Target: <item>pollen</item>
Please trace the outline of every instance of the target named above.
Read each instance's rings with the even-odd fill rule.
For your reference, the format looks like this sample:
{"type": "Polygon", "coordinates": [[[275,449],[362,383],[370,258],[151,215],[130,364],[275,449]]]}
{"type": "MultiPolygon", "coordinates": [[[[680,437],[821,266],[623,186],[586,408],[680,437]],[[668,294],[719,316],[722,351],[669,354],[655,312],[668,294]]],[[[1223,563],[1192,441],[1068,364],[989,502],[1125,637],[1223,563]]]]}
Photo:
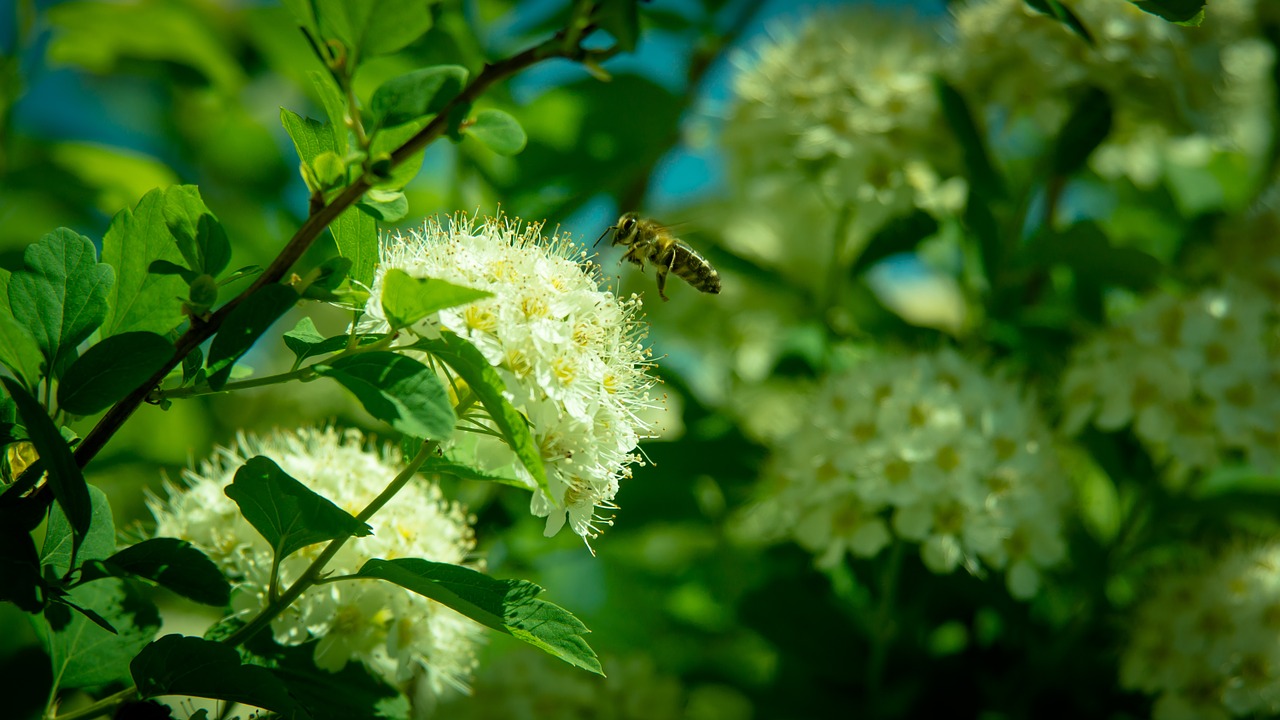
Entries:
{"type": "Polygon", "coordinates": [[[469,328],[488,333],[492,333],[498,328],[498,319],[494,313],[489,309],[485,307],[473,304],[467,307],[464,312],[464,320],[469,328]]]}

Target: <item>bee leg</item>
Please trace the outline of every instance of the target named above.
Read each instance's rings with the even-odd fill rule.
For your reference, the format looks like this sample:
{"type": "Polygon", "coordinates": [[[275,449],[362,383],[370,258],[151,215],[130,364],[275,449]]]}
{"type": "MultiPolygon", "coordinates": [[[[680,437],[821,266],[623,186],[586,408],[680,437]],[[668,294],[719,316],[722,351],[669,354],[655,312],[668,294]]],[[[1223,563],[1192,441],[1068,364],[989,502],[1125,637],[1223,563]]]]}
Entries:
{"type": "Polygon", "coordinates": [[[664,302],[670,299],[664,294],[665,285],[668,269],[658,264],[656,275],[658,292],[659,296],[664,302]]]}
{"type": "Polygon", "coordinates": [[[636,252],[637,246],[633,245],[622,257],[620,261],[629,261],[638,266],[642,272],[644,268],[644,261],[636,252]]]}

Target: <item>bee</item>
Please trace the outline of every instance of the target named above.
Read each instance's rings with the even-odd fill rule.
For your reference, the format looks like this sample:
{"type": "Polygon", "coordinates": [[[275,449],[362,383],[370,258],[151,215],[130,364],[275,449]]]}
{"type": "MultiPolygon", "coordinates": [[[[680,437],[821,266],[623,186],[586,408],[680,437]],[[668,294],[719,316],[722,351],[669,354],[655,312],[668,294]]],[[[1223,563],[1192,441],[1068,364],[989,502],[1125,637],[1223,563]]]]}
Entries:
{"type": "Polygon", "coordinates": [[[721,288],[720,277],[715,268],[703,257],[684,242],[671,233],[668,228],[651,219],[641,218],[634,212],[627,212],[620,217],[616,223],[605,230],[594,245],[598,245],[612,231],[611,246],[622,245],[628,248],[622,259],[631,261],[643,271],[646,259],[652,261],[656,267],[658,294],[663,301],[669,300],[664,291],[667,274],[671,272],[683,279],[696,289],[705,293],[718,294],[721,288]]]}

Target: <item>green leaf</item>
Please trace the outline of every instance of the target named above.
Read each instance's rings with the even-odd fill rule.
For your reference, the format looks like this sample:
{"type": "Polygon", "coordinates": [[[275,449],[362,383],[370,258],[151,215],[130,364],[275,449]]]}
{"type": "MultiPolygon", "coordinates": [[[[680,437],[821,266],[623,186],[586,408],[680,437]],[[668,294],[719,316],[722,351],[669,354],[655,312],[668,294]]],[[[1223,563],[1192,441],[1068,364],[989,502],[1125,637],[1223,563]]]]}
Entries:
{"type": "MultiPolygon", "coordinates": [[[[80,564],[109,557],[116,550],[116,533],[111,506],[105,493],[97,487],[89,486],[92,510],[90,526],[74,555],[80,564]]],[[[50,511],[40,558],[41,565],[50,568],[55,577],[64,577],[71,568],[74,539],[74,534],[67,517],[60,507],[55,505],[50,511]]]]}
{"type": "Polygon", "coordinates": [[[325,190],[340,186],[346,182],[346,167],[342,157],[333,151],[325,151],[317,155],[312,162],[313,173],[319,189],[325,190]]]}
{"type": "Polygon", "coordinates": [[[359,662],[349,662],[337,673],[317,668],[314,659],[319,640],[291,646],[280,645],[273,640],[270,633],[260,633],[245,643],[245,649],[257,660],[270,667],[274,675],[283,682],[289,693],[311,712],[315,720],[350,720],[357,718],[375,720],[408,720],[411,711],[406,696],[359,662]]]}
{"type": "Polygon", "coordinates": [[[243,663],[237,651],[228,645],[199,638],[176,635],[167,635],[146,646],[130,664],[131,674],[140,694],[144,697],[167,695],[185,695],[237,702],[270,710],[289,718],[310,718],[309,714],[291,697],[282,682],[268,669],[243,663]]]}
{"type": "Polygon", "coordinates": [[[1026,4],[1033,9],[1057,20],[1072,32],[1076,34],[1092,46],[1095,42],[1091,34],[1071,9],[1058,0],[1025,0],[1026,4]]]}
{"type": "Polygon", "coordinates": [[[623,52],[634,52],[639,36],[639,23],[638,0],[604,0],[599,4],[599,8],[592,18],[596,25],[614,37],[623,52]]]}
{"type": "Polygon", "coordinates": [[[376,221],[371,216],[357,208],[353,207],[344,211],[330,226],[339,254],[353,262],[349,276],[353,281],[368,285],[372,283],[375,268],[378,261],[378,237],[376,221]]]}
{"type": "Polygon", "coordinates": [[[1114,246],[1101,228],[1095,223],[1086,221],[1075,224],[1059,234],[1044,234],[1034,240],[1028,250],[1033,260],[1044,265],[1062,264],[1070,267],[1075,273],[1101,285],[1126,287],[1135,290],[1149,289],[1162,274],[1162,265],[1155,257],[1135,248],[1114,246]]]}
{"type": "Polygon", "coordinates": [[[1004,180],[993,164],[982,132],[967,101],[960,92],[939,76],[935,81],[935,87],[944,118],[960,146],[963,159],[971,185],[971,192],[989,198],[1004,196],[1004,180]]]}
{"type": "Polygon", "coordinates": [[[418,437],[442,441],[451,435],[457,419],[444,386],[434,371],[416,360],[397,353],[374,351],[336,359],[332,363],[313,366],[318,374],[333,378],[353,393],[371,415],[390,424],[396,430],[418,437]]]}
{"type": "Polygon", "coordinates": [[[22,381],[27,388],[36,388],[44,373],[45,362],[39,346],[30,332],[8,313],[0,311],[0,362],[22,381]]]}
{"type": "Polygon", "coordinates": [[[392,127],[437,113],[465,87],[468,75],[466,68],[454,65],[442,65],[420,69],[389,79],[376,89],[370,101],[369,109],[374,127],[392,127]]]}
{"type": "Polygon", "coordinates": [[[20,509],[0,506],[0,601],[12,603],[27,613],[39,613],[46,605],[49,594],[46,581],[42,577],[40,571],[40,559],[28,527],[23,527],[14,516],[21,513],[20,509]]]}
{"type": "Polygon", "coordinates": [[[989,284],[993,287],[998,287],[1002,283],[1001,276],[1006,261],[999,225],[990,207],[984,199],[976,195],[971,195],[967,201],[963,217],[965,225],[971,234],[977,238],[983,270],[989,284]]]}
{"type": "Polygon", "coordinates": [[[12,315],[12,310],[9,304],[8,293],[8,287],[12,273],[4,268],[0,268],[0,315],[12,315]]]}
{"type": "Polygon", "coordinates": [[[1052,173],[1059,177],[1067,177],[1082,168],[1093,151],[1105,140],[1111,129],[1112,121],[1112,104],[1106,92],[1096,87],[1090,87],[1085,91],[1057,136],[1052,154],[1052,173]]]}
{"type": "Polygon", "coordinates": [[[361,57],[393,53],[418,39],[432,27],[433,19],[430,8],[435,3],[428,0],[365,0],[361,2],[346,0],[317,0],[316,4],[321,28],[325,35],[338,38],[361,57]]]}
{"type": "Polygon", "coordinates": [[[299,296],[292,288],[274,283],[260,288],[232,310],[213,339],[209,349],[207,366],[209,386],[217,391],[226,384],[235,362],[246,353],[263,333],[280,317],[297,303],[299,296]]]}
{"type": "Polygon", "coordinates": [[[203,201],[196,186],[186,185],[167,188],[164,192],[163,218],[167,227],[186,263],[187,268],[197,274],[205,274],[216,277],[230,262],[231,248],[224,229],[203,201]]]}
{"type": "Polygon", "coordinates": [[[334,151],[341,156],[345,156],[349,149],[348,135],[346,118],[347,114],[347,100],[330,75],[316,71],[309,71],[308,74],[326,111],[335,144],[334,151]]]}
{"type": "Polygon", "coordinates": [[[414,558],[391,560],[371,559],[362,566],[356,576],[386,580],[441,603],[495,630],[511,635],[575,666],[603,675],[598,659],[582,636],[590,632],[582,622],[561,607],[535,597],[543,591],[541,587],[523,580],[500,580],[464,567],[414,558]]]}
{"type": "Polygon", "coordinates": [[[1148,13],[1156,15],[1164,19],[1181,25],[1194,26],[1199,26],[1204,19],[1206,2],[1202,0],[1130,0],[1134,5],[1148,13]]]}
{"type": "Polygon", "coordinates": [[[91,347],[68,368],[58,389],[58,401],[62,409],[77,415],[92,415],[116,403],[162,368],[173,355],[175,348],[169,340],[155,333],[138,331],[114,335],[91,347]]]}
{"type": "Polygon", "coordinates": [[[938,222],[924,210],[916,210],[908,214],[891,219],[874,234],[853,265],[852,272],[856,276],[865,272],[878,262],[895,254],[913,251],[920,243],[938,232],[938,222]]]}
{"type": "Polygon", "coordinates": [[[48,474],[48,480],[56,501],[66,514],[76,538],[83,540],[89,528],[92,516],[92,506],[87,484],[67,442],[36,399],[26,392],[15,379],[0,376],[0,381],[16,404],[18,412],[33,444],[48,474]]]}
{"type": "Polygon", "coordinates": [[[328,124],[301,116],[285,108],[281,108],[280,116],[282,125],[291,139],[301,162],[310,166],[318,156],[326,152],[337,152],[333,127],[328,124]]]}
{"type": "Polygon", "coordinates": [[[374,218],[386,222],[392,222],[404,218],[408,213],[408,200],[403,192],[395,190],[381,190],[376,188],[367,191],[362,200],[358,202],[356,206],[374,218]]]}
{"type": "Polygon", "coordinates": [[[304,279],[305,285],[301,297],[329,302],[337,302],[341,299],[338,292],[346,282],[353,263],[348,259],[341,257],[330,257],[307,273],[304,279]]]}
{"type": "Polygon", "coordinates": [[[503,111],[492,109],[480,110],[469,125],[464,124],[465,134],[475,139],[499,155],[509,156],[517,154],[523,150],[527,143],[527,136],[517,120],[503,111]]]}
{"type": "Polygon", "coordinates": [[[85,568],[80,582],[87,582],[98,578],[112,576],[121,578],[136,576],[155,582],[173,592],[196,602],[222,608],[229,603],[231,587],[215,563],[190,543],[174,538],[161,537],[141,541],[103,560],[90,562],[85,568]]]}
{"type": "Polygon", "coordinates": [[[457,462],[447,457],[433,457],[428,458],[422,466],[419,472],[425,475],[439,474],[453,477],[462,480],[485,482],[491,482],[516,487],[527,490],[529,486],[520,480],[491,474],[462,463],[457,462]]]}
{"type": "Polygon", "coordinates": [[[133,210],[124,209],[115,215],[103,239],[102,260],[115,269],[116,280],[110,291],[107,315],[103,322],[101,333],[103,337],[134,331],[148,331],[163,335],[177,327],[184,319],[182,297],[187,293],[186,282],[179,276],[155,274],[151,270],[152,264],[161,260],[180,266],[184,259],[165,221],[166,191],[158,188],[145,194],[133,210]]]}
{"type": "Polygon", "coordinates": [[[41,621],[35,623],[36,630],[51,659],[56,686],[62,688],[90,688],[125,681],[129,678],[129,662],[155,635],[161,624],[159,614],[155,606],[135,588],[113,577],[74,588],[68,593],[67,600],[75,606],[92,613],[115,628],[116,633],[109,632],[81,613],[69,614],[65,605],[49,605],[41,621]]]}
{"type": "Polygon", "coordinates": [[[225,494],[236,502],[245,518],[273,548],[278,562],[304,547],[317,543],[351,536],[362,537],[373,533],[368,526],[287,474],[269,458],[258,456],[248,460],[236,473],[233,481],[225,490],[225,494]]]}
{"type": "Polygon", "coordinates": [[[302,317],[294,328],[282,335],[283,341],[290,351],[294,353],[296,360],[293,367],[298,367],[302,361],[311,356],[336,352],[346,348],[350,338],[345,335],[328,338],[320,335],[310,317],[302,317]]]}
{"type": "Polygon", "coordinates": [[[8,288],[9,301],[15,317],[31,334],[44,355],[47,368],[56,373],[61,362],[102,323],[107,311],[108,294],[115,277],[111,266],[97,262],[96,250],[89,239],[65,228],[59,228],[26,248],[23,257],[24,269],[13,273],[8,288]]]}
{"type": "Polygon", "coordinates": [[[445,332],[439,340],[424,340],[417,344],[450,366],[467,384],[480,401],[498,428],[506,442],[553,505],[558,505],[557,501],[551,494],[538,446],[531,433],[526,418],[504,397],[505,385],[501,378],[474,346],[459,336],[445,332]]]}
{"type": "Polygon", "coordinates": [[[383,308],[391,325],[397,329],[411,326],[426,316],[444,309],[461,305],[492,296],[489,292],[456,285],[443,280],[431,278],[416,278],[398,269],[391,269],[384,276],[381,295],[383,308]]]}
{"type": "MultiPolygon", "coordinates": [[[[381,156],[387,157],[403,145],[431,121],[427,118],[421,119],[391,128],[383,128],[373,136],[370,152],[371,157],[377,158],[381,156]]],[[[420,171],[425,153],[425,148],[407,157],[400,163],[390,170],[389,174],[375,184],[376,189],[397,190],[403,188],[417,176],[420,171]]]]}

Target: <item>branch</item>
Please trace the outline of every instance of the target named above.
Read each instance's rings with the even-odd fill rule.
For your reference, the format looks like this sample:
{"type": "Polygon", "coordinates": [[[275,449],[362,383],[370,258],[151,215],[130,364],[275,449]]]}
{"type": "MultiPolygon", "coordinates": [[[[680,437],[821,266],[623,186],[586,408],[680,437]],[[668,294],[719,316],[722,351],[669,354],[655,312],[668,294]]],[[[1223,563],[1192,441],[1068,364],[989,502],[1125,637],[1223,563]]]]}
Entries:
{"type": "MultiPolygon", "coordinates": [[[[343,212],[355,204],[373,184],[367,175],[363,175],[329,203],[312,212],[279,254],[251,286],[217,310],[207,321],[194,320],[189,328],[176,342],[174,355],[164,366],[112,407],[84,438],[75,451],[76,462],[81,468],[91,461],[147,397],[187,355],[215,334],[232,310],[262,286],[280,281],[310,247],[323,230],[343,212]]],[[[562,32],[543,43],[497,63],[489,64],[419,132],[391,154],[392,167],[397,166],[438,138],[447,130],[451,115],[458,109],[472,103],[493,84],[544,60],[556,57],[583,58],[587,54],[577,48],[565,49],[562,32]]]]}

